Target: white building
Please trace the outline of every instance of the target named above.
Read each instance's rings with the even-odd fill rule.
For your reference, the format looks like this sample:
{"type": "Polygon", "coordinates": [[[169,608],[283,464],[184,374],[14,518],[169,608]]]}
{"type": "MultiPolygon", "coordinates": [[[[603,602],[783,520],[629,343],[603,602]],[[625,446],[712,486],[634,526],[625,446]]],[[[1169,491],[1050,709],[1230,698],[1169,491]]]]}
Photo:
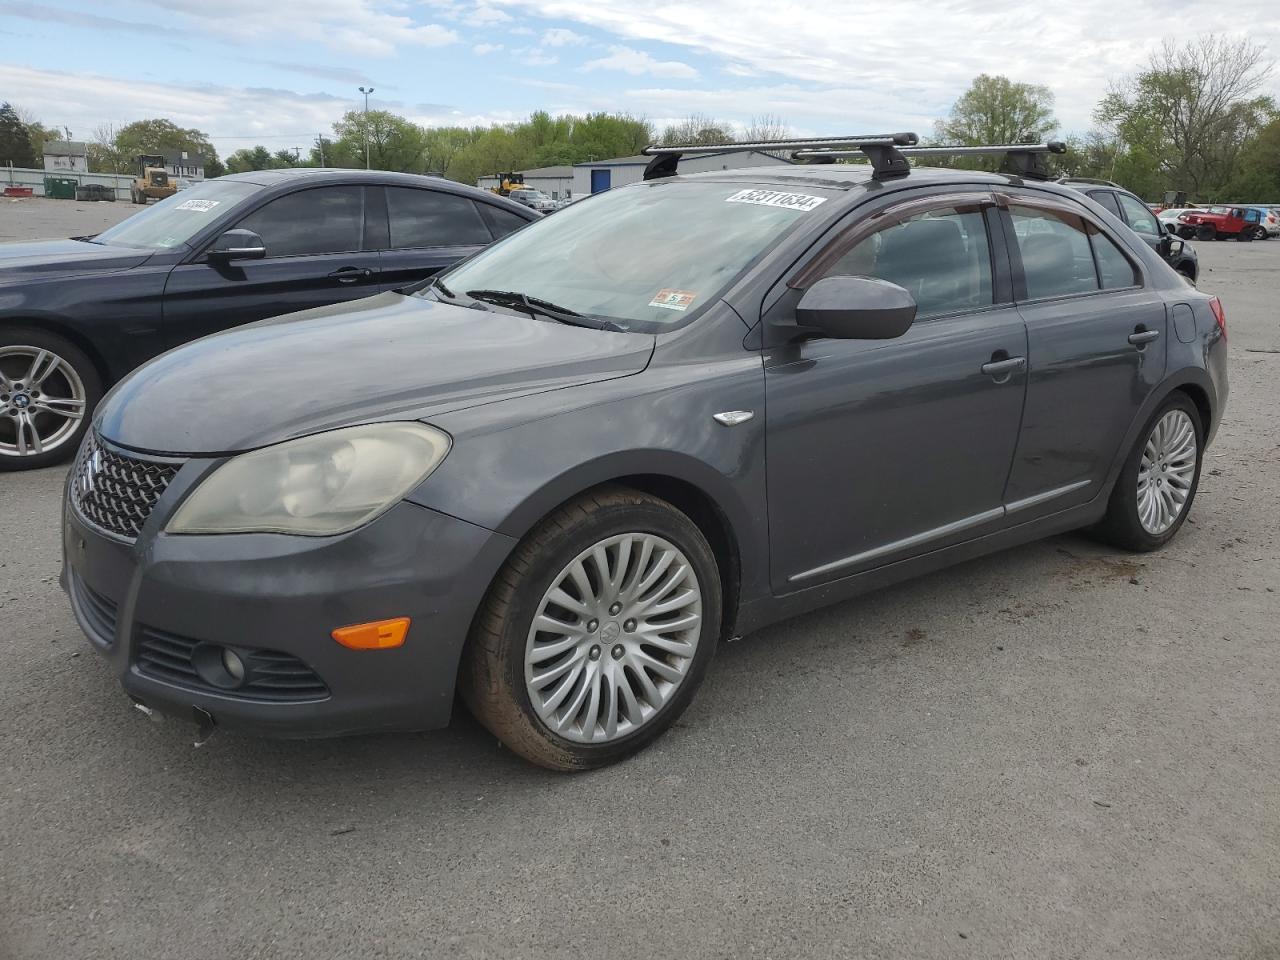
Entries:
{"type": "MultiPolygon", "coordinates": [[[[574,197],[600,192],[611,188],[641,181],[646,167],[653,157],[637,155],[613,159],[575,164],[572,188],[574,197]]],[[[729,152],[691,156],[681,160],[678,169],[680,174],[699,173],[756,166],[775,165],[791,161],[757,151],[729,152]]]]}
{"type": "MultiPolygon", "coordinates": [[[[519,171],[515,171],[523,176],[525,186],[538,189],[557,200],[567,196],[573,185],[574,177],[574,167],[567,165],[562,165],[519,171]]],[[[499,177],[495,175],[478,178],[476,185],[483,189],[492,189],[499,186],[499,177]]]]}
{"type": "Polygon", "coordinates": [[[61,141],[49,141],[43,145],[43,167],[45,171],[57,173],[88,173],[87,154],[87,144],[83,142],[61,141]]]}
{"type": "MultiPolygon", "coordinates": [[[[523,176],[525,185],[539,189],[558,200],[570,195],[579,197],[642,180],[645,168],[652,158],[644,155],[638,155],[576,164],[515,171],[523,176]]],[[[693,156],[683,159],[679,165],[679,173],[696,173],[755,166],[774,165],[790,161],[756,151],[744,152],[730,152],[693,156]]],[[[484,190],[499,186],[498,175],[479,177],[476,185],[484,190]]]]}

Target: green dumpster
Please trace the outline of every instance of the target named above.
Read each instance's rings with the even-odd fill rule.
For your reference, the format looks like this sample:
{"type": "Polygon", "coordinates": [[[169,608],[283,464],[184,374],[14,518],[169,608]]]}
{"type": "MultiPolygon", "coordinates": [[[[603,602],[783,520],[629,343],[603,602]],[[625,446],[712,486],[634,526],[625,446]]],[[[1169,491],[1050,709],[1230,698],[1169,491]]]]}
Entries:
{"type": "Polygon", "coordinates": [[[46,198],[75,200],[77,183],[76,178],[56,177],[46,177],[44,181],[45,194],[46,198]]]}

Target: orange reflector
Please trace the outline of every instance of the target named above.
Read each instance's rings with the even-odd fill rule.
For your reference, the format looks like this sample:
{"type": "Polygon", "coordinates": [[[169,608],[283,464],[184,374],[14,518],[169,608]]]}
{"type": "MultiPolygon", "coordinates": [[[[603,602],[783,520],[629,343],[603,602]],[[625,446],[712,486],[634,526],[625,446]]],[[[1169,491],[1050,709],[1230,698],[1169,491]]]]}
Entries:
{"type": "Polygon", "coordinates": [[[334,640],[346,647],[359,650],[384,649],[399,647],[404,643],[411,620],[407,617],[402,617],[334,629],[331,634],[334,640]]]}

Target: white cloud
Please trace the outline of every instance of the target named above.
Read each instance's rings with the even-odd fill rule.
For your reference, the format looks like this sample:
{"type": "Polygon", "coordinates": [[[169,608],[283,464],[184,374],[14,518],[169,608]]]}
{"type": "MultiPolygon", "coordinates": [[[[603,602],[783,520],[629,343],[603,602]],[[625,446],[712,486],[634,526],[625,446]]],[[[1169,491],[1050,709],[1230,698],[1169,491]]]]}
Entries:
{"type": "Polygon", "coordinates": [[[463,16],[463,21],[472,26],[490,26],[511,21],[512,17],[500,9],[484,3],[480,3],[470,13],[463,16]]]}
{"type": "Polygon", "coordinates": [[[480,43],[473,46],[472,51],[475,55],[483,56],[492,53],[501,51],[505,48],[503,44],[480,43]]]}
{"type": "MultiPolygon", "coordinates": [[[[1093,108],[1111,80],[1141,67],[1162,31],[1180,37],[1176,24],[1195,23],[1196,33],[1238,34],[1246,28],[1257,42],[1280,50],[1280,19],[1275,16],[1275,0],[1238,0],[1229,4],[1207,0],[1184,0],[1173,22],[1167,0],[1079,0],[1068,6],[1028,5],[999,0],[989,2],[909,0],[878,6],[869,20],[866,6],[841,0],[820,0],[802,9],[776,0],[717,0],[649,5],[640,16],[632,0],[503,0],[507,9],[604,30],[623,40],[657,42],[685,48],[765,75],[779,76],[811,88],[799,105],[805,113],[826,111],[824,86],[870,91],[881,98],[886,112],[871,116],[875,127],[899,126],[901,116],[944,112],[979,72],[1002,73],[1016,80],[1047,84],[1058,97],[1057,114],[1067,131],[1088,128],[1093,108]]],[[[1280,94],[1280,70],[1272,77],[1270,91],[1280,94]]],[[[704,66],[691,52],[690,64],[704,66]]]]}
{"type": "Polygon", "coordinates": [[[579,45],[588,41],[586,37],[573,31],[562,28],[554,28],[544,31],[541,40],[541,45],[548,47],[561,47],[579,45]]]}
{"type": "Polygon", "coordinates": [[[518,62],[528,66],[540,67],[553,65],[558,62],[558,56],[547,53],[539,48],[529,48],[515,51],[518,62]]]}
{"type": "Polygon", "coordinates": [[[675,79],[695,79],[699,73],[692,67],[679,61],[658,61],[647,53],[626,46],[617,45],[609,47],[610,56],[589,61],[583,65],[583,69],[588,71],[601,70],[617,70],[633,75],[650,75],[675,79]]]}

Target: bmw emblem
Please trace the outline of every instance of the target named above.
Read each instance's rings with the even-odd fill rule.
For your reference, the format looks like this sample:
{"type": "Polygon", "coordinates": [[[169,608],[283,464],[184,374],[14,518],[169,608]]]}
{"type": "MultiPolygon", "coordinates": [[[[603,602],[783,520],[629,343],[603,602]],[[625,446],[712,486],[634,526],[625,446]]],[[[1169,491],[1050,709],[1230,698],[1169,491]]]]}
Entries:
{"type": "Polygon", "coordinates": [[[14,406],[20,410],[28,408],[31,402],[30,396],[25,393],[16,393],[12,398],[14,406]]]}

